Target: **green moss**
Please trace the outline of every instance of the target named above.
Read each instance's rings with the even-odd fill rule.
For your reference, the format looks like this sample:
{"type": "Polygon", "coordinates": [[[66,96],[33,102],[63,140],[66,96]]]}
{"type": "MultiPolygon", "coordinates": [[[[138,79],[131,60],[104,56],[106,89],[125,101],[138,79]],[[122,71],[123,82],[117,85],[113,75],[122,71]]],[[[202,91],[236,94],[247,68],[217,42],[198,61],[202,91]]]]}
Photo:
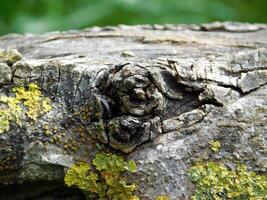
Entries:
{"type": "Polygon", "coordinates": [[[210,141],[210,144],[209,142],[211,150],[215,153],[219,151],[221,146],[220,142],[215,140],[211,140],[213,141],[210,141]]]}
{"type": "Polygon", "coordinates": [[[266,199],[267,193],[267,177],[263,175],[257,175],[253,172],[248,171],[245,165],[238,166],[236,170],[228,170],[225,166],[212,162],[205,164],[198,164],[190,169],[189,176],[192,182],[196,184],[196,190],[192,198],[192,199],[197,200],[225,200],[229,199],[234,200],[262,200],[266,199]]]}
{"type": "Polygon", "coordinates": [[[0,108],[0,134],[4,132],[9,130],[11,121],[17,123],[15,124],[21,125],[22,114],[23,108],[22,103],[27,110],[26,114],[30,119],[35,120],[42,114],[51,110],[52,108],[51,104],[50,99],[42,96],[40,88],[35,84],[31,83],[28,87],[28,90],[21,86],[13,88],[12,92],[13,91],[15,95],[15,97],[9,96],[11,97],[4,96],[0,97],[0,103],[2,103],[4,107],[5,108],[0,108]]]}
{"type": "Polygon", "coordinates": [[[65,178],[65,183],[69,186],[75,186],[77,187],[86,193],[96,193],[100,200],[139,200],[139,198],[133,194],[136,188],[136,184],[129,184],[127,180],[123,177],[123,173],[127,171],[132,173],[135,172],[136,168],[135,162],[131,160],[127,162],[120,156],[114,155],[115,154],[98,153],[95,157],[92,162],[94,167],[93,166],[93,170],[88,163],[78,163],[72,166],[67,172],[65,178]]]}

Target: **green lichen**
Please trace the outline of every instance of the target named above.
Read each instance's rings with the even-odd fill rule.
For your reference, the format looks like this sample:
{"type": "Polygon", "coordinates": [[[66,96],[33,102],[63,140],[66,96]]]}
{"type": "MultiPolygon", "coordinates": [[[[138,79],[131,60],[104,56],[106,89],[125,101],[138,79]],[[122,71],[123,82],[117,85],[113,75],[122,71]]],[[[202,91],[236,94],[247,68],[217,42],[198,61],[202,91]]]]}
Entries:
{"type": "Polygon", "coordinates": [[[224,166],[220,164],[213,162],[209,162],[206,164],[198,164],[190,169],[189,176],[191,181],[196,184],[196,190],[192,198],[194,200],[251,200],[265,200],[267,196],[267,177],[263,175],[256,175],[256,173],[248,171],[245,165],[241,165],[236,168],[236,170],[229,170],[224,166]]]}
{"type": "Polygon", "coordinates": [[[23,107],[27,109],[26,113],[29,118],[33,120],[36,120],[40,115],[49,111],[52,109],[51,103],[49,98],[43,96],[40,89],[36,84],[32,83],[31,82],[28,86],[28,90],[27,91],[23,86],[15,87],[11,90],[13,91],[15,96],[8,96],[10,97],[4,96],[0,97],[0,104],[1,102],[2,106],[0,109],[0,134],[9,130],[10,128],[10,123],[13,122],[21,126],[22,115],[23,107]],[[24,106],[21,105],[23,104],[24,106]]]}
{"type": "Polygon", "coordinates": [[[95,157],[92,162],[93,168],[87,163],[78,163],[72,166],[67,172],[65,178],[65,183],[69,186],[75,186],[82,190],[85,194],[92,193],[96,193],[100,200],[139,200],[139,198],[132,193],[136,190],[136,184],[129,184],[127,180],[123,177],[123,173],[127,171],[133,173],[136,171],[136,167],[135,162],[131,160],[127,162],[120,156],[114,155],[115,154],[98,153],[95,157]]]}
{"type": "Polygon", "coordinates": [[[220,142],[216,140],[213,140],[209,142],[211,150],[215,153],[219,151],[221,146],[220,142]]]}

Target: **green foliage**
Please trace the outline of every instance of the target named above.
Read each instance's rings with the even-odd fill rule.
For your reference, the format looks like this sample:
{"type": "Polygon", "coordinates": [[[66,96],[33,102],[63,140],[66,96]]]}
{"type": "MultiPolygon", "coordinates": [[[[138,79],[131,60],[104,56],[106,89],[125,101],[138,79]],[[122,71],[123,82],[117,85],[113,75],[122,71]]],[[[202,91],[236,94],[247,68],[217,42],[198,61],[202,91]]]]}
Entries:
{"type": "Polygon", "coordinates": [[[266,199],[267,195],[267,177],[263,175],[257,175],[253,172],[248,171],[245,165],[238,166],[236,170],[230,170],[222,165],[212,162],[205,164],[199,164],[190,168],[189,176],[192,182],[196,184],[196,190],[192,199],[197,200],[225,200],[229,199],[234,200],[262,200],[266,199]]]}
{"type": "Polygon", "coordinates": [[[4,96],[0,97],[0,104],[4,104],[4,108],[0,108],[0,134],[10,129],[10,124],[11,122],[15,122],[16,124],[21,125],[21,121],[23,108],[21,105],[23,103],[27,110],[26,114],[30,119],[35,120],[42,114],[51,110],[53,108],[50,104],[50,99],[42,96],[40,88],[35,84],[31,82],[28,86],[29,90],[25,90],[25,88],[21,86],[13,88],[12,92],[13,91],[15,95],[15,97],[11,96],[7,97],[8,96],[4,96]]]}
{"type": "Polygon", "coordinates": [[[210,141],[210,144],[209,142],[211,150],[215,153],[219,151],[221,146],[220,142],[215,140],[211,140],[213,141],[210,141]]]}
{"type": "Polygon", "coordinates": [[[138,200],[140,199],[136,196],[132,194],[136,189],[136,185],[127,183],[127,180],[123,177],[123,173],[127,171],[132,173],[136,171],[136,167],[135,162],[131,160],[127,162],[120,156],[114,154],[98,153],[92,161],[94,168],[93,170],[88,163],[78,163],[71,167],[67,172],[65,178],[65,183],[69,186],[76,186],[87,194],[88,192],[97,194],[100,200],[138,200]]]}
{"type": "Polygon", "coordinates": [[[0,34],[4,34],[12,32],[30,32],[37,33],[55,30],[78,29],[90,26],[99,25],[136,24],[169,23],[199,23],[217,20],[223,21],[227,20],[236,21],[261,22],[267,22],[267,14],[266,10],[267,4],[267,0],[255,0],[251,1],[247,0],[187,0],[183,1],[175,0],[81,0],[77,1],[69,0],[14,0],[10,1],[4,0],[0,0],[0,34]]]}

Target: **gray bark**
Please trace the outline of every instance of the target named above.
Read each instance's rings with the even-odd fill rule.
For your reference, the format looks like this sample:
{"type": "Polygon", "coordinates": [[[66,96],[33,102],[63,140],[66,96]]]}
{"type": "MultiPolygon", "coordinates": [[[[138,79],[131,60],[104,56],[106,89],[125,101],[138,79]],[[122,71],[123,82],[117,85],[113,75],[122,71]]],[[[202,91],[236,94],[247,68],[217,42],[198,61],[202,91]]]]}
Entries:
{"type": "Polygon", "coordinates": [[[35,82],[41,87],[44,94],[52,99],[53,109],[33,122],[25,118],[21,126],[12,123],[9,131],[0,134],[0,199],[80,199],[79,191],[63,188],[64,171],[75,162],[81,160],[90,161],[98,150],[96,143],[102,144],[107,148],[137,162],[138,172],[131,177],[139,186],[137,193],[141,199],[154,199],[159,195],[166,195],[173,199],[188,199],[194,190],[194,186],[188,178],[188,168],[201,159],[207,161],[212,159],[233,168],[237,162],[245,163],[250,169],[262,174],[266,174],[267,100],[267,26],[260,24],[215,23],[199,25],[156,25],[124,26],[86,29],[81,31],[53,32],[41,35],[9,35],[0,37],[0,48],[2,53],[0,57],[0,96],[9,95],[13,86],[35,82]],[[221,141],[221,150],[217,153],[212,153],[209,142],[213,140],[221,141]],[[46,135],[47,128],[52,133],[46,135]]]}

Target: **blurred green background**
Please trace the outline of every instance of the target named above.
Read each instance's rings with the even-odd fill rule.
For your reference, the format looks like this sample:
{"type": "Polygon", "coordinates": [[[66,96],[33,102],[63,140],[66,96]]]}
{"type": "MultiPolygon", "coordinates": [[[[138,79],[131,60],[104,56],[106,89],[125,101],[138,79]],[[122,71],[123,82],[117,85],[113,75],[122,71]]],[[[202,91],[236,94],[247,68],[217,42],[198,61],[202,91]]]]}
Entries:
{"type": "Polygon", "coordinates": [[[14,32],[21,33],[29,32],[34,33],[39,33],[56,30],[79,29],[96,25],[100,26],[122,24],[141,24],[164,23],[200,23],[218,20],[223,21],[229,20],[234,21],[239,21],[267,23],[267,0],[0,0],[0,35],[14,32]]]}

